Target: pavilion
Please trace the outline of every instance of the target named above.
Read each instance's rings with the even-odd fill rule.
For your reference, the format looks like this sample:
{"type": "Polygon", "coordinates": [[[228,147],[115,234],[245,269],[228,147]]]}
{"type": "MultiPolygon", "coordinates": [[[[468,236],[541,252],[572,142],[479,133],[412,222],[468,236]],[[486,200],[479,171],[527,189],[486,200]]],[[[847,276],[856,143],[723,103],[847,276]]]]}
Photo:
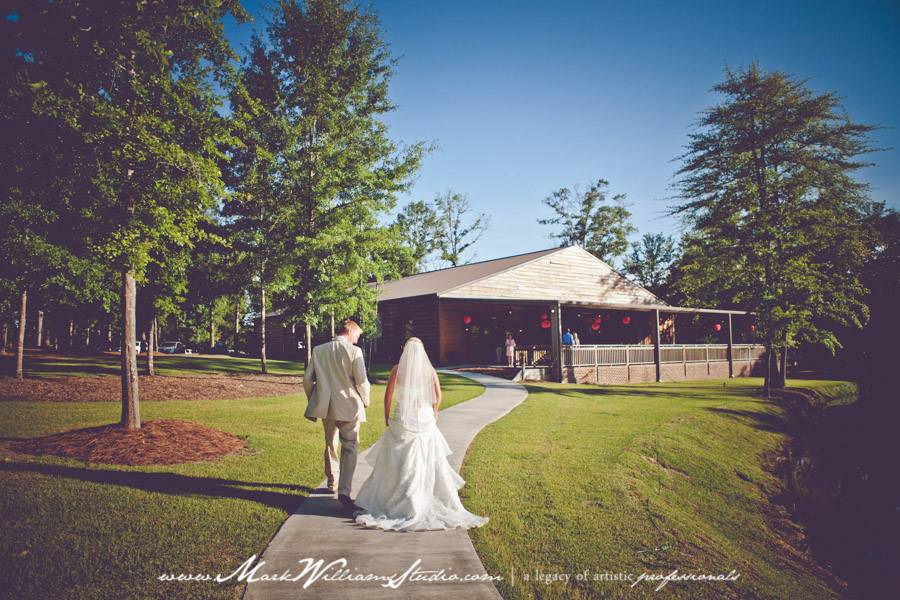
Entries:
{"type": "Polygon", "coordinates": [[[574,382],[610,383],[747,376],[761,364],[763,347],[752,343],[755,337],[752,319],[745,311],[673,306],[618,273],[607,264],[577,245],[550,249],[427,272],[376,284],[381,333],[375,355],[381,360],[395,360],[407,336],[420,337],[433,364],[443,366],[500,365],[506,360],[501,351],[506,334],[511,332],[517,344],[515,367],[519,378],[574,382]],[[563,332],[568,330],[578,335],[580,345],[563,345],[563,332]]]}

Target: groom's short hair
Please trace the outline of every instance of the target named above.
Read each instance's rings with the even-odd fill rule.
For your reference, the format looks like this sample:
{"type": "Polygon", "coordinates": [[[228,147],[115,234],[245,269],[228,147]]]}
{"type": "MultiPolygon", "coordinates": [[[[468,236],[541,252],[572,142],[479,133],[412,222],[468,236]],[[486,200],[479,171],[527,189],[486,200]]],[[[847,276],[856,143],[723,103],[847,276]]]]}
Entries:
{"type": "Polygon", "coordinates": [[[344,319],[339,326],[336,333],[339,334],[346,334],[352,331],[357,330],[361,330],[360,325],[354,321],[350,319],[344,319]]]}

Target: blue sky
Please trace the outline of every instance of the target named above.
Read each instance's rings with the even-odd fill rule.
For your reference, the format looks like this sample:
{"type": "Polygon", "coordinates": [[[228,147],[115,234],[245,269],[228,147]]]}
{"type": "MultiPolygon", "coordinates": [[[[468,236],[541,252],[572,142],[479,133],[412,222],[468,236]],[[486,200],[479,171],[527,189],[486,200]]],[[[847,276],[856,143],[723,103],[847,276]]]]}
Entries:
{"type": "MultiPolygon", "coordinates": [[[[369,4],[380,17],[386,40],[400,60],[391,85],[391,97],[400,107],[386,118],[393,139],[400,142],[435,141],[440,148],[426,158],[411,194],[401,197],[401,205],[411,199],[429,199],[449,188],[468,195],[474,207],[491,215],[491,227],[475,248],[475,261],[551,247],[550,229],[536,222],[550,213],[540,201],[558,188],[607,178],[612,193],[626,192],[638,231],[678,234],[679,222],[665,214],[677,161],[699,112],[717,101],[710,88],[723,78],[724,66],[741,67],[756,59],[765,70],[781,70],[808,78],[813,90],[838,92],[852,120],[889,127],[872,136],[876,146],[896,148],[869,156],[878,166],[861,171],[860,177],[872,185],[872,196],[900,209],[900,17],[900,3],[886,2],[570,2],[438,2],[386,0],[369,4]]],[[[235,44],[245,43],[254,24],[238,28],[229,23],[227,31],[235,44]]],[[[259,2],[243,3],[255,15],[263,14],[259,2]]]]}

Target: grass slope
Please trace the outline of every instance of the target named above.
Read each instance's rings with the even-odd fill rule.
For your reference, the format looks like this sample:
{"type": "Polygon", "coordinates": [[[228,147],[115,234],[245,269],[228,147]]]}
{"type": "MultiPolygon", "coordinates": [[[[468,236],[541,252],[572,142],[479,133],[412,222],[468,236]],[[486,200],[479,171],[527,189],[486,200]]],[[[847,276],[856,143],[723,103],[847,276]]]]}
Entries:
{"type": "MultiPolygon", "coordinates": [[[[242,588],[208,583],[160,583],[155,578],[164,573],[228,573],[253,554],[259,555],[290,511],[324,478],[322,463],[322,425],[302,418],[307,401],[300,395],[272,398],[208,401],[153,402],[142,405],[143,419],[173,418],[190,420],[247,438],[253,454],[226,457],[220,461],[151,468],[92,465],[57,458],[7,458],[0,462],[0,558],[5,564],[0,573],[0,588],[12,598],[236,598],[242,588]]],[[[4,441],[118,421],[120,407],[112,403],[0,402],[0,435],[4,441]]],[[[383,385],[376,385],[361,433],[361,447],[370,446],[383,432],[383,385]]],[[[482,385],[457,376],[441,375],[445,408],[481,394],[482,385]]]]}
{"type": "MultiPolygon", "coordinates": [[[[768,499],[780,491],[779,479],[763,468],[766,453],[776,450],[786,439],[784,415],[776,404],[754,396],[760,380],[742,379],[607,387],[550,384],[529,385],[529,397],[508,416],[488,426],[474,441],[463,468],[467,509],[491,517],[489,526],[472,531],[473,542],[488,571],[505,577],[498,587],[505,598],[562,598],[629,597],[726,598],[827,598],[837,596],[828,579],[804,554],[784,541],[797,531],[777,531],[773,522],[789,528],[784,512],[768,499]],[[677,568],[680,573],[728,574],[734,568],[741,576],[736,582],[671,582],[660,592],[654,592],[655,584],[603,580],[604,574],[667,574],[677,568]],[[536,580],[535,574],[578,573],[589,572],[587,581],[549,582],[536,580]]],[[[797,385],[811,386],[826,394],[829,384],[803,381],[797,385]]]]}

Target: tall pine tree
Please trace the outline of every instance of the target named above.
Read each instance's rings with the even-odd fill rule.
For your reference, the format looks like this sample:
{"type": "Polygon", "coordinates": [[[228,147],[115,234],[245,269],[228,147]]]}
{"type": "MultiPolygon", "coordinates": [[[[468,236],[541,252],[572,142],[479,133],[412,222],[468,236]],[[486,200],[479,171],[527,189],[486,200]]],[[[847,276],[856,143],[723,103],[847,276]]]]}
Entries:
{"type": "Polygon", "coordinates": [[[834,331],[822,325],[827,321],[861,327],[869,315],[859,274],[869,249],[865,220],[869,203],[866,186],[853,178],[853,172],[866,165],[857,157],[872,150],[867,139],[874,127],[851,122],[834,93],[814,94],[807,86],[807,82],[777,71],[765,73],[755,64],[746,69],[727,70],[725,80],[712,89],[724,96],[724,102],[704,111],[683,155],[673,214],[681,215],[691,228],[684,241],[684,255],[678,267],[677,286],[684,297],[702,303],[727,303],[756,313],[758,331],[768,350],[766,391],[785,384],[788,349],[805,340],[835,348],[839,343],[834,331]]]}

